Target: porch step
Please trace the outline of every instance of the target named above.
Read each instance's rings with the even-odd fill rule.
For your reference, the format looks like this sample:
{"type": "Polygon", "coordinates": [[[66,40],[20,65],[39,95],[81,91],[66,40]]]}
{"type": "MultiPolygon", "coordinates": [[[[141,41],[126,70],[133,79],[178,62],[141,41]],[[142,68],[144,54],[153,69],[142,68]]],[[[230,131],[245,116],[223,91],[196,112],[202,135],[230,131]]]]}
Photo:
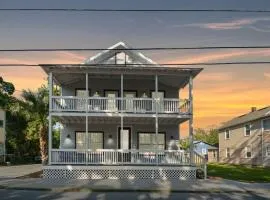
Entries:
{"type": "Polygon", "coordinates": [[[92,180],[101,179],[158,179],[171,180],[169,179],[188,180],[192,180],[196,179],[196,167],[190,166],[80,166],[64,165],[60,166],[56,166],[50,165],[52,166],[43,166],[43,177],[49,179],[94,179],[92,180]]]}

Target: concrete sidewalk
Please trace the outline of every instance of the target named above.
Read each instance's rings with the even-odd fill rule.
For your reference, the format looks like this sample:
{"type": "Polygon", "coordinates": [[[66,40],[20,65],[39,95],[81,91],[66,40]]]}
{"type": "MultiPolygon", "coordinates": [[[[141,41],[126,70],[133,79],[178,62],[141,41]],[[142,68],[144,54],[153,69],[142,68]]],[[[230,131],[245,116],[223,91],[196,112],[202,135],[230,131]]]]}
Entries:
{"type": "Polygon", "coordinates": [[[42,170],[42,165],[40,164],[31,164],[27,165],[23,165],[5,166],[1,166],[0,169],[0,179],[14,178],[23,176],[27,175],[31,173],[37,172],[42,170]]]}
{"type": "Polygon", "coordinates": [[[30,179],[28,178],[26,179],[18,179],[0,180],[0,188],[11,189],[39,190],[44,190],[57,192],[72,191],[83,191],[87,190],[98,191],[147,191],[182,192],[256,192],[269,193],[270,197],[270,183],[244,183],[235,181],[227,180],[198,180],[194,181],[160,180],[149,180],[145,179],[137,180],[114,180],[110,179],[104,180],[87,180],[65,179],[48,179],[34,178],[30,179]]]}

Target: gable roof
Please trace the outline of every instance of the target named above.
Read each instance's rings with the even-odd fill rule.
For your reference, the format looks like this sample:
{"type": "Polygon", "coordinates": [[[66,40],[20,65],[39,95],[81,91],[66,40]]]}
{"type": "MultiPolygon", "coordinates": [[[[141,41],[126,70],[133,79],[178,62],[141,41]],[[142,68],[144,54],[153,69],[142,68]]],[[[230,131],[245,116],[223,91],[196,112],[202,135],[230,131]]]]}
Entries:
{"type": "Polygon", "coordinates": [[[82,63],[85,64],[99,64],[113,57],[118,53],[122,53],[122,52],[131,57],[139,61],[138,64],[149,64],[158,65],[157,63],[152,60],[141,53],[137,51],[129,50],[133,48],[122,41],[119,42],[113,45],[107,49],[87,59],[82,63]]]}
{"type": "Polygon", "coordinates": [[[190,76],[194,78],[204,69],[202,68],[187,68],[180,66],[171,66],[161,65],[155,62],[141,53],[131,47],[125,43],[121,41],[112,46],[105,50],[85,60],[81,63],[77,64],[40,64],[40,66],[48,75],[51,71],[54,75],[53,76],[55,82],[61,85],[66,85],[74,83],[79,81],[83,78],[78,76],[88,73],[93,77],[101,75],[105,77],[109,77],[122,74],[135,76],[148,75],[160,75],[159,80],[162,83],[169,86],[183,88],[188,84],[190,76]]]}
{"type": "Polygon", "coordinates": [[[208,149],[219,149],[215,146],[200,140],[196,141],[198,140],[194,140],[193,143],[195,145],[199,143],[202,143],[208,146],[208,149]]]}
{"type": "Polygon", "coordinates": [[[256,120],[264,118],[270,117],[270,106],[264,108],[251,112],[245,114],[232,119],[224,123],[223,124],[219,129],[220,130],[221,130],[234,126],[242,124],[256,120]]]}

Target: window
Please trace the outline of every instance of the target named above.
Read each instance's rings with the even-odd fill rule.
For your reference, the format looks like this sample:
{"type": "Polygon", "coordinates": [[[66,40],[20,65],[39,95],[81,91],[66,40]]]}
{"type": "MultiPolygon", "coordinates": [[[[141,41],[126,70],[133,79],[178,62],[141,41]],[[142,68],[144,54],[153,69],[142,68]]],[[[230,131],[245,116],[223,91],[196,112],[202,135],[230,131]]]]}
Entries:
{"type": "Polygon", "coordinates": [[[0,120],[0,127],[1,129],[4,125],[4,124],[3,120],[0,120]]]}
{"type": "Polygon", "coordinates": [[[225,132],[225,139],[230,139],[230,132],[231,131],[227,130],[225,132]]]}
{"type": "Polygon", "coordinates": [[[202,148],[202,154],[205,154],[203,155],[207,154],[206,148],[202,148]]]}
{"type": "Polygon", "coordinates": [[[266,157],[270,157],[270,142],[267,146],[266,144],[266,157]]]}
{"type": "Polygon", "coordinates": [[[226,158],[230,158],[231,154],[230,156],[230,148],[226,148],[226,158]]]}
{"type": "Polygon", "coordinates": [[[245,137],[246,136],[250,136],[251,132],[251,124],[247,124],[246,126],[245,124],[244,132],[245,137]]]}
{"type": "Polygon", "coordinates": [[[246,148],[245,146],[245,157],[247,158],[251,158],[252,155],[251,150],[251,146],[247,146],[246,148]]]}
{"type": "Polygon", "coordinates": [[[270,118],[268,119],[263,120],[263,130],[266,131],[270,131],[270,118]]]}
{"type": "Polygon", "coordinates": [[[87,134],[84,132],[76,132],[76,149],[89,149],[94,150],[99,149],[103,149],[103,132],[88,132],[88,134],[87,134]]]}
{"type": "MultiPolygon", "coordinates": [[[[142,150],[154,150],[156,145],[156,134],[154,133],[139,133],[139,149],[142,150]]],[[[164,150],[165,148],[165,134],[163,133],[159,133],[157,137],[157,145],[159,150],[164,150]]]]}

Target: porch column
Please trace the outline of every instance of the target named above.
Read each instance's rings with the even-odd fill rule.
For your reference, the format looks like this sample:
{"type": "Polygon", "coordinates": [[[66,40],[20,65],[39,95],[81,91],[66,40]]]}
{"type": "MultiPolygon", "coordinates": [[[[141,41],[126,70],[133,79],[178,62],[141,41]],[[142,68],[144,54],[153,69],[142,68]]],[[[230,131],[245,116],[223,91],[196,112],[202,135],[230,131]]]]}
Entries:
{"type": "Polygon", "coordinates": [[[51,114],[50,114],[52,110],[52,104],[53,88],[53,75],[51,71],[49,74],[48,86],[49,88],[49,114],[48,118],[49,124],[48,130],[49,134],[48,139],[48,164],[51,165],[51,157],[52,141],[52,125],[51,114]]]}
{"type": "Polygon", "coordinates": [[[88,135],[88,117],[87,113],[88,113],[89,94],[88,81],[88,73],[86,73],[85,75],[86,83],[85,81],[86,95],[86,100],[85,105],[86,107],[85,112],[86,110],[85,128],[85,134],[84,138],[86,145],[86,147],[84,148],[89,149],[89,145],[88,141],[89,142],[87,137],[88,135]]]}
{"type": "Polygon", "coordinates": [[[155,137],[156,135],[155,140],[156,144],[155,145],[156,159],[156,163],[158,166],[158,158],[157,153],[158,147],[157,149],[158,145],[157,146],[158,142],[158,104],[157,100],[158,84],[158,76],[156,73],[155,78],[155,91],[156,95],[155,104],[156,111],[155,120],[155,137]]]}
{"type": "Polygon", "coordinates": [[[189,107],[190,105],[189,110],[190,114],[189,125],[189,134],[190,150],[190,164],[194,164],[194,153],[193,148],[194,150],[193,139],[193,78],[191,74],[190,73],[189,82],[189,107]]]}
{"type": "MultiPolygon", "coordinates": [[[[124,94],[123,89],[123,74],[121,74],[121,129],[120,136],[122,134],[123,130],[123,99],[124,95],[123,92],[124,94]]],[[[119,143],[121,141],[118,141],[119,140],[118,135],[117,133],[117,142],[119,143]]]]}

